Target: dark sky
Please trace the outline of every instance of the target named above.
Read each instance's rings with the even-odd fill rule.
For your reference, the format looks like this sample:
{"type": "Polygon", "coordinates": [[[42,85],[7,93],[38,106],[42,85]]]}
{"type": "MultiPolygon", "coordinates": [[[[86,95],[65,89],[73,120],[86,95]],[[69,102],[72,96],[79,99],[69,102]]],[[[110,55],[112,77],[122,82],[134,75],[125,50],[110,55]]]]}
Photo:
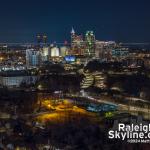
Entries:
{"type": "Polygon", "coordinates": [[[79,33],[85,34],[86,30],[92,30],[96,33],[96,38],[100,40],[114,40],[124,42],[150,42],[150,0],[0,0],[0,42],[21,42],[34,41],[34,36],[38,33],[46,33],[50,42],[55,41],[62,42],[66,39],[70,39],[70,31],[72,26],[74,27],[76,32],[79,33]]]}

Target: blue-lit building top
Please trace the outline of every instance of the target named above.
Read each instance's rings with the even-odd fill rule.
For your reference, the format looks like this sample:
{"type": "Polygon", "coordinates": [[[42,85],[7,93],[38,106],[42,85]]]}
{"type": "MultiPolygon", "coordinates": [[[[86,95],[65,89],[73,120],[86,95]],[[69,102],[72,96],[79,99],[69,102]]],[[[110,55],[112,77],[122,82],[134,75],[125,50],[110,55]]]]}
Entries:
{"type": "Polygon", "coordinates": [[[111,51],[112,57],[125,57],[129,55],[129,51],[125,49],[112,49],[112,53],[111,51]]]}

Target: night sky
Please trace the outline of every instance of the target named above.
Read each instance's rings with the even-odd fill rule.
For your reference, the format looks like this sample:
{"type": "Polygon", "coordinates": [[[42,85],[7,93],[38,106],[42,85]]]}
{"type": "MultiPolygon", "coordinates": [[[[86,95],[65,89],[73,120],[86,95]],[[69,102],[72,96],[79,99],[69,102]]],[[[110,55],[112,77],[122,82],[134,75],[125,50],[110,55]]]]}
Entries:
{"type": "Polygon", "coordinates": [[[150,0],[0,0],[0,42],[30,42],[34,41],[34,36],[38,33],[46,33],[50,42],[56,41],[57,42],[63,42],[65,39],[70,40],[70,32],[73,25],[76,32],[83,34],[88,30],[92,30],[95,32],[97,40],[113,40],[121,42],[150,42],[150,0]]]}

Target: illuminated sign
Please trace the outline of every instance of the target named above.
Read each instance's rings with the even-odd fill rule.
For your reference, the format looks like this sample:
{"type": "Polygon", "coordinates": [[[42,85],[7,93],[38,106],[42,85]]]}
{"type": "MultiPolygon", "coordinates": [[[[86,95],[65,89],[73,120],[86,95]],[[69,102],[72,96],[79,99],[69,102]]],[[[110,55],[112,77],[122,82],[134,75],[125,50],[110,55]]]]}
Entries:
{"type": "Polygon", "coordinates": [[[65,61],[70,62],[75,62],[75,58],[76,60],[75,56],[66,56],[65,59],[65,61]]]}

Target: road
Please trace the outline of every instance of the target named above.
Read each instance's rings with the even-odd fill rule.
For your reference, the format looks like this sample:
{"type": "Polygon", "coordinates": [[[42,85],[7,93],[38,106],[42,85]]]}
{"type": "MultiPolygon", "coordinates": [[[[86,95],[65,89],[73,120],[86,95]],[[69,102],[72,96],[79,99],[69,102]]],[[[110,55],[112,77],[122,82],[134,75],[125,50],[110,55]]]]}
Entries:
{"type": "MultiPolygon", "coordinates": [[[[142,114],[145,119],[149,119],[150,121],[150,110],[149,108],[145,108],[136,106],[132,106],[128,104],[123,104],[112,101],[110,100],[112,99],[105,98],[107,99],[102,98],[104,99],[98,97],[90,96],[82,96],[76,95],[76,97],[80,97],[90,100],[91,102],[102,103],[106,104],[115,105],[117,106],[119,111],[127,112],[132,114],[137,115],[142,114]]],[[[148,102],[146,101],[141,99],[142,102],[144,103],[148,102]]]]}

